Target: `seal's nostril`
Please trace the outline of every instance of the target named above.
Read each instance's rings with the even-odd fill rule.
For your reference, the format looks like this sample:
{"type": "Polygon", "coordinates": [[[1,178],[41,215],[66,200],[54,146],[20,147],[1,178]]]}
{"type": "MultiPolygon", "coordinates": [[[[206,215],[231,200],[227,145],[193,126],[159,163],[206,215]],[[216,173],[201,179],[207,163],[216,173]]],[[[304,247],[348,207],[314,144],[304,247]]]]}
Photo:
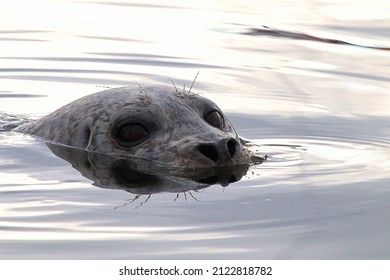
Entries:
{"type": "Polygon", "coordinates": [[[237,141],[233,139],[231,139],[227,141],[227,147],[230,157],[233,158],[236,152],[236,149],[237,141]]]}
{"type": "Polygon", "coordinates": [[[198,148],[199,152],[201,153],[208,158],[215,162],[217,162],[218,158],[218,152],[214,146],[206,144],[200,144],[198,148]]]}

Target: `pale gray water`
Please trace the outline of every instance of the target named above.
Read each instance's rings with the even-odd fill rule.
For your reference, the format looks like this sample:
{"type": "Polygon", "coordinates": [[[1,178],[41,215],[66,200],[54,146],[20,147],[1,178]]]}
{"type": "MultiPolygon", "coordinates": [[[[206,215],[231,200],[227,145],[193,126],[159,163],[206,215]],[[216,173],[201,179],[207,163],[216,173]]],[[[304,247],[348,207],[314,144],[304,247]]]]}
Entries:
{"type": "Polygon", "coordinates": [[[195,89],[216,102],[227,113],[240,135],[262,145],[260,155],[270,155],[269,160],[253,169],[240,181],[225,187],[213,185],[200,192],[170,193],[136,196],[128,192],[95,187],[66,162],[52,154],[42,141],[4,130],[0,134],[0,255],[2,259],[335,259],[390,259],[390,124],[389,117],[390,51],[264,35],[252,36],[242,34],[250,28],[265,26],[374,47],[389,47],[390,5],[385,1],[273,1],[161,1],[136,2],[128,1],[89,1],[40,0],[36,1],[9,1],[0,3],[0,125],[9,125],[18,120],[6,117],[13,114],[20,118],[37,118],[81,96],[110,87],[122,86],[138,82],[170,85],[169,76],[179,85],[188,85],[200,70],[195,89]]]}

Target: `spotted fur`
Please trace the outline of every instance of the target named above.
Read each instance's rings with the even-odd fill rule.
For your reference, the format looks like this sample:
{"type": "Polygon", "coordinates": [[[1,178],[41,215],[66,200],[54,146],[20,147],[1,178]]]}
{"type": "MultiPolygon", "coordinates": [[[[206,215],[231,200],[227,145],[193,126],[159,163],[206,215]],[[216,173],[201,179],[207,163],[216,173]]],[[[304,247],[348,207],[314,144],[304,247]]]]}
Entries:
{"type": "Polygon", "coordinates": [[[160,87],[154,86],[135,86],[110,89],[80,98],[37,120],[21,125],[16,131],[36,136],[50,142],[106,154],[125,155],[178,166],[205,167],[241,164],[249,161],[250,155],[242,145],[240,139],[232,125],[215,103],[203,97],[192,94],[184,94],[179,96],[174,88],[164,86],[160,87]],[[120,122],[140,123],[149,129],[148,138],[141,143],[132,147],[123,147],[117,140],[113,131],[120,122]],[[223,118],[223,127],[213,127],[205,121],[205,114],[213,110],[220,112],[223,118]],[[207,154],[209,150],[217,154],[212,157],[207,154]],[[198,147],[207,145],[204,153],[198,147]]]}

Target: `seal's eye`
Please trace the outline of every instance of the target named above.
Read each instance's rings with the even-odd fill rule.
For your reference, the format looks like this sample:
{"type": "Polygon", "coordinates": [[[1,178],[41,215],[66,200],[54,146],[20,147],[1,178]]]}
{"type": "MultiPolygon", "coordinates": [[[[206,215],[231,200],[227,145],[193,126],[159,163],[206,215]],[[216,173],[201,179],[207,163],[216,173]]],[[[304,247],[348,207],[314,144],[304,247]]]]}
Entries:
{"type": "Polygon", "coordinates": [[[206,115],[204,118],[207,123],[214,127],[219,128],[223,126],[223,118],[220,112],[214,110],[210,112],[206,114],[206,115]]]}
{"type": "Polygon", "coordinates": [[[131,124],[126,124],[122,126],[117,130],[116,135],[120,142],[126,146],[133,146],[141,143],[145,139],[148,134],[148,132],[146,128],[142,125],[134,123],[129,123],[131,124]]]}

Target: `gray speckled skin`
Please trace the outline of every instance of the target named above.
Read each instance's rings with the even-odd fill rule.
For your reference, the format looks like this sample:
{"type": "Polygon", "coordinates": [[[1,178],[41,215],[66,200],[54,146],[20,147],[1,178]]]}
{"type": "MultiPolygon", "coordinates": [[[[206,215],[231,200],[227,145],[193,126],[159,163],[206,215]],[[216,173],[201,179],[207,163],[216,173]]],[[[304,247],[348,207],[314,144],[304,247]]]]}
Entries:
{"type": "Polygon", "coordinates": [[[210,111],[215,110],[221,111],[213,102],[203,97],[185,93],[177,93],[173,87],[165,87],[147,86],[145,87],[126,87],[111,89],[89,95],[74,101],[39,119],[19,126],[14,130],[19,132],[34,135],[48,141],[97,152],[108,154],[126,155],[150,160],[175,166],[202,167],[208,167],[241,164],[249,161],[250,155],[243,147],[235,130],[227,118],[223,116],[224,125],[220,128],[213,127],[204,120],[204,116],[210,111]],[[125,122],[142,124],[149,132],[147,139],[141,143],[129,148],[123,147],[115,136],[115,127],[125,122]],[[214,147],[218,152],[218,160],[212,160],[200,152],[198,148],[202,143],[214,147]],[[235,143],[234,154],[228,152],[226,143],[229,139],[235,143]]]}

